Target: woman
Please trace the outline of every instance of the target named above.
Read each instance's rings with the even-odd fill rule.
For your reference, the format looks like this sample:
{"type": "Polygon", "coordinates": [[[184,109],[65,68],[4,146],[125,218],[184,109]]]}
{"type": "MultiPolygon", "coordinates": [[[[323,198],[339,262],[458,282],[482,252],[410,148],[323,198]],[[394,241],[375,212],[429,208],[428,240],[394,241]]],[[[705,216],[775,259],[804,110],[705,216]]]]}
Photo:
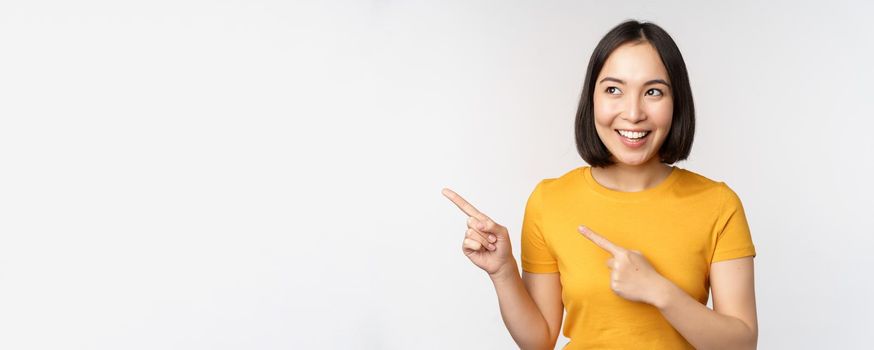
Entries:
{"type": "Polygon", "coordinates": [[[694,134],[694,106],[684,61],[673,39],[656,24],[627,21],[609,31],[591,55],[576,120],[576,140],[579,153],[590,166],[575,168],[559,177],[541,180],[528,198],[521,233],[521,277],[512,252],[508,231],[447,188],[442,192],[469,216],[462,251],[473,263],[487,272],[496,288],[503,320],[516,343],[523,349],[554,349],[560,328],[570,340],[564,349],[654,349],[709,348],[754,349],[757,343],[757,322],[752,261],[756,254],[740,198],[725,184],[670,164],[688,158],[694,134]],[[706,307],[709,287],[713,294],[713,310],[706,307]],[[568,313],[562,329],[563,310],[568,313]]]}

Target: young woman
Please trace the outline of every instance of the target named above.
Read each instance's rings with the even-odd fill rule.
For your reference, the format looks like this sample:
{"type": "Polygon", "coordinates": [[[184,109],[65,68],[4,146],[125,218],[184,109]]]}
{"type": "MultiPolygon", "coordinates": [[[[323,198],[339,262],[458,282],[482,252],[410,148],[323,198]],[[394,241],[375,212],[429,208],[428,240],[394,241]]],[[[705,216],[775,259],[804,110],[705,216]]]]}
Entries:
{"type": "Polygon", "coordinates": [[[723,349],[755,349],[757,342],[757,322],[752,261],[756,254],[740,198],[723,182],[718,182],[672,164],[689,156],[694,133],[694,106],[684,61],[673,39],[656,24],[627,21],[610,30],[597,46],[590,59],[576,120],[575,132],[578,151],[589,166],[578,167],[557,178],[544,179],[537,184],[527,201],[521,232],[521,277],[511,249],[508,231],[448,188],[442,192],[469,216],[462,252],[476,265],[488,273],[496,289],[503,320],[514,340],[523,349],[554,349],[560,328],[570,341],[563,349],[723,349]],[[713,295],[713,309],[706,308],[709,288],[713,295]],[[568,312],[562,328],[563,311],[568,312]]]}

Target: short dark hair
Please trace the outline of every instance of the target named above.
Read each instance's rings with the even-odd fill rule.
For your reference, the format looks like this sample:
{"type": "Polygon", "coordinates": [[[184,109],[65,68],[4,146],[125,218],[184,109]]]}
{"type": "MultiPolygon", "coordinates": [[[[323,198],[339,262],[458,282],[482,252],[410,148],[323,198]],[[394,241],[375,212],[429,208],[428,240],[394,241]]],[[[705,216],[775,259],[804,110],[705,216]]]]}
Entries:
{"type": "Polygon", "coordinates": [[[598,135],[594,124],[593,96],[597,78],[606,60],[615,49],[623,44],[634,41],[651,43],[659,55],[665,67],[671,83],[671,93],[673,100],[672,126],[658,152],[661,162],[668,164],[687,159],[693,142],[695,123],[693,98],[685,64],[679,49],[667,32],[657,25],[653,23],[628,20],[611,29],[599,42],[590,58],[575,122],[575,135],[578,152],[589,165],[596,167],[602,167],[614,164],[611,154],[598,135]]]}

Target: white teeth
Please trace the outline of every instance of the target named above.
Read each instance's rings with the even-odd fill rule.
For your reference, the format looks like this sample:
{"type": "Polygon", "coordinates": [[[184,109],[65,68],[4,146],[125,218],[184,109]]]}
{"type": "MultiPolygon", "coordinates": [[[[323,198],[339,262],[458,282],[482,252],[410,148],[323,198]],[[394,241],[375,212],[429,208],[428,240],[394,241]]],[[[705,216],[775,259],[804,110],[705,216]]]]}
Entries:
{"type": "Polygon", "coordinates": [[[622,130],[618,130],[619,133],[626,138],[635,139],[641,138],[645,136],[649,133],[649,131],[639,132],[635,132],[622,130]]]}

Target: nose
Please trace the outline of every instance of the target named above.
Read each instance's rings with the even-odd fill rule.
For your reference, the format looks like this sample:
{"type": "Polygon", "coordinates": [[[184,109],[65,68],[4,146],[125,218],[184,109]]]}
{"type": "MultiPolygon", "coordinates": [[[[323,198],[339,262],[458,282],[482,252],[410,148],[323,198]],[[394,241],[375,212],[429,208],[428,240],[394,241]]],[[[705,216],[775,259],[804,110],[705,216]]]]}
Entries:
{"type": "Polygon", "coordinates": [[[625,113],[625,119],[632,123],[636,123],[646,119],[646,115],[642,109],[642,102],[638,99],[634,98],[630,98],[627,107],[627,113],[625,113]]]}

